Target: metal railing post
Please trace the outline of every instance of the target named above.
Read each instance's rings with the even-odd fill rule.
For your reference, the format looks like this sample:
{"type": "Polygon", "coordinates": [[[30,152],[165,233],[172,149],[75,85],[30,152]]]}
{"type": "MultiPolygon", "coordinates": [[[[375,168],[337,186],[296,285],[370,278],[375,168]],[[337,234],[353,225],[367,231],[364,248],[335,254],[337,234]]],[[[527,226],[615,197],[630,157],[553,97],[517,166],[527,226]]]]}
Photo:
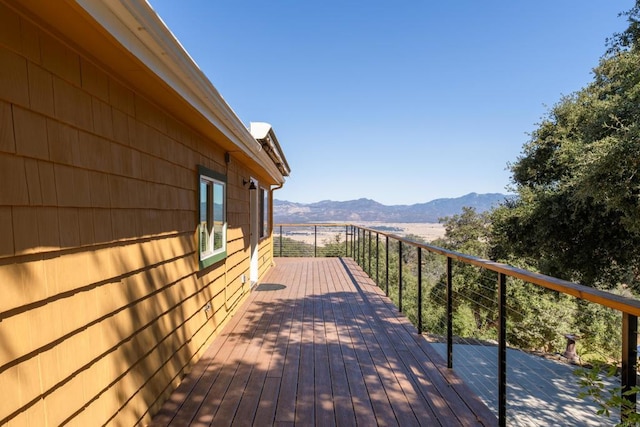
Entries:
{"type": "Polygon", "coordinates": [[[379,233],[376,233],[376,283],[379,287],[380,282],[379,284],[379,233]]]}
{"type": "Polygon", "coordinates": [[[363,228],[362,233],[362,268],[366,273],[366,258],[367,260],[366,246],[367,236],[366,238],[367,232],[363,228]]]}
{"type": "Polygon", "coordinates": [[[418,281],[417,286],[418,284],[417,307],[417,314],[418,332],[422,335],[422,265],[421,261],[422,257],[422,248],[418,246],[417,251],[418,273],[418,281]]]}
{"type": "Polygon", "coordinates": [[[371,230],[369,230],[368,235],[368,260],[369,264],[368,273],[370,277],[371,275],[371,257],[372,259],[371,252],[372,245],[371,240],[371,230]]]}
{"type": "Polygon", "coordinates": [[[366,230],[362,229],[362,245],[361,252],[362,256],[361,263],[362,261],[361,267],[362,265],[363,271],[366,267],[366,253],[365,249],[366,241],[366,230]]]}
{"type": "Polygon", "coordinates": [[[361,265],[362,265],[363,255],[361,246],[363,237],[362,236],[362,231],[359,227],[358,230],[358,240],[357,244],[358,248],[358,264],[361,265]]]}
{"type": "Polygon", "coordinates": [[[446,271],[446,296],[447,326],[446,324],[447,332],[447,367],[452,370],[453,366],[453,297],[452,274],[452,259],[447,256],[446,271]]]}
{"type": "Polygon", "coordinates": [[[361,263],[360,262],[359,258],[360,256],[360,248],[359,250],[360,242],[360,229],[357,227],[355,227],[355,232],[357,237],[355,243],[355,259],[357,264],[361,263]]]}
{"type": "Polygon", "coordinates": [[[352,225],[350,225],[351,241],[350,245],[351,249],[351,256],[354,260],[355,258],[355,227],[352,225]]]}
{"type": "Polygon", "coordinates": [[[354,260],[355,260],[358,265],[359,263],[359,246],[360,232],[358,227],[354,226],[354,260]]]}
{"type": "Polygon", "coordinates": [[[345,257],[349,255],[348,248],[348,227],[349,226],[345,225],[345,257]]]}
{"type": "Polygon", "coordinates": [[[365,272],[367,272],[367,231],[363,229],[363,240],[362,255],[363,253],[362,267],[365,272]]]}
{"type": "Polygon", "coordinates": [[[385,235],[386,242],[385,245],[386,245],[385,258],[386,273],[385,280],[385,293],[388,298],[389,294],[389,237],[385,235]]]}
{"type": "Polygon", "coordinates": [[[355,260],[355,226],[352,225],[351,228],[351,255],[355,260]]]}
{"type": "Polygon", "coordinates": [[[352,225],[351,230],[351,236],[352,240],[351,245],[351,253],[354,260],[356,260],[356,243],[357,237],[355,233],[356,233],[356,227],[352,225]]]}
{"type": "Polygon", "coordinates": [[[279,228],[280,232],[279,239],[280,245],[279,252],[279,256],[282,257],[283,244],[282,239],[283,232],[282,231],[282,226],[281,224],[279,228]]]}
{"type": "Polygon", "coordinates": [[[361,261],[362,259],[361,244],[362,240],[361,233],[362,230],[358,227],[358,237],[357,246],[358,260],[358,264],[361,265],[362,265],[361,261]]]}
{"type": "Polygon", "coordinates": [[[314,257],[317,257],[317,225],[314,225],[314,257]]]}
{"type": "Polygon", "coordinates": [[[621,381],[621,391],[624,405],[628,406],[621,408],[621,422],[627,420],[630,412],[634,411],[636,407],[637,396],[636,393],[625,394],[632,390],[637,384],[637,328],[638,324],[637,317],[627,313],[623,313],[622,324],[622,358],[621,381]]]}
{"type": "Polygon", "coordinates": [[[506,336],[506,323],[507,319],[506,300],[506,275],[503,273],[498,273],[498,290],[499,310],[498,333],[498,383],[499,388],[498,393],[498,422],[501,427],[506,427],[507,391],[506,336]]]}
{"type": "Polygon", "coordinates": [[[399,311],[402,312],[402,275],[403,271],[402,266],[402,260],[403,256],[402,251],[402,242],[400,239],[398,242],[398,256],[399,260],[398,281],[398,301],[399,311]]]}

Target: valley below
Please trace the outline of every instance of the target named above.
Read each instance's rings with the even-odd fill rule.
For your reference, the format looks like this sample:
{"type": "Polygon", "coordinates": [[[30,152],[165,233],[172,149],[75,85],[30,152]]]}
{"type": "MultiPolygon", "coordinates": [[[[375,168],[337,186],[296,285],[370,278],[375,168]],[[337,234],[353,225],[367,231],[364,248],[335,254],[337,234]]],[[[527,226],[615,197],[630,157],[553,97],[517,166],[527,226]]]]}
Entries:
{"type": "Polygon", "coordinates": [[[437,223],[395,223],[372,221],[370,222],[358,222],[357,225],[378,230],[384,232],[397,235],[403,237],[410,235],[417,236],[423,239],[427,242],[431,242],[437,239],[444,237],[445,233],[445,229],[443,224],[437,223]]]}
{"type": "MultiPolygon", "coordinates": [[[[353,224],[402,237],[414,236],[427,242],[431,242],[439,238],[444,237],[445,229],[443,225],[439,223],[392,223],[376,221],[360,221],[353,224]]],[[[341,242],[345,241],[345,227],[342,225],[331,226],[328,222],[326,226],[318,226],[315,235],[313,226],[309,226],[301,225],[297,227],[283,227],[282,236],[311,245],[316,241],[319,246],[323,246],[328,242],[335,242],[338,235],[341,242]]],[[[280,232],[278,225],[274,229],[274,238],[277,238],[280,232]]]]}

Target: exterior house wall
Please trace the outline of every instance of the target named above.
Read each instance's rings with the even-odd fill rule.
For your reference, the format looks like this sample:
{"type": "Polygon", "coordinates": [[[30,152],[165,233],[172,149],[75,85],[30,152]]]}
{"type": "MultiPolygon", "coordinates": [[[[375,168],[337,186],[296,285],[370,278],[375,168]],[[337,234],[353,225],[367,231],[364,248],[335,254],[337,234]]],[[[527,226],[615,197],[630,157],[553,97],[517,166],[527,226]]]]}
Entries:
{"type": "MultiPolygon", "coordinates": [[[[260,176],[261,171],[249,169],[232,155],[228,163],[217,141],[210,140],[172,116],[126,83],[126,77],[110,74],[108,65],[93,62],[66,42],[0,3],[0,396],[0,425],[94,425],[98,424],[127,425],[148,421],[193,362],[197,360],[251,289],[241,278],[249,273],[249,191],[242,184],[243,177],[260,176]],[[197,258],[198,164],[227,175],[228,258],[200,272],[197,258]]],[[[260,272],[261,276],[272,263],[271,238],[260,242],[260,272]]]]}
{"type": "Polygon", "coordinates": [[[270,237],[262,240],[259,245],[259,259],[258,257],[259,265],[259,277],[263,277],[263,276],[272,265],[274,265],[273,255],[272,234],[270,234],[270,237]]]}

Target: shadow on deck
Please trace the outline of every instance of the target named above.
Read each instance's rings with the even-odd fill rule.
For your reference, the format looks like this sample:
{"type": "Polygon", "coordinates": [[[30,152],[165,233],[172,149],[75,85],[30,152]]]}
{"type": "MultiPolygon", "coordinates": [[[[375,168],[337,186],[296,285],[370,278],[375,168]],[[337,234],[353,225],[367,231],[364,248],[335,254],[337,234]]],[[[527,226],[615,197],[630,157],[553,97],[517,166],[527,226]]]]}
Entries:
{"type": "Polygon", "coordinates": [[[445,362],[353,260],[346,258],[277,258],[277,266],[270,271],[154,418],[153,426],[178,425],[259,425],[347,425],[404,425],[497,425],[497,418],[446,366],[445,362]]]}

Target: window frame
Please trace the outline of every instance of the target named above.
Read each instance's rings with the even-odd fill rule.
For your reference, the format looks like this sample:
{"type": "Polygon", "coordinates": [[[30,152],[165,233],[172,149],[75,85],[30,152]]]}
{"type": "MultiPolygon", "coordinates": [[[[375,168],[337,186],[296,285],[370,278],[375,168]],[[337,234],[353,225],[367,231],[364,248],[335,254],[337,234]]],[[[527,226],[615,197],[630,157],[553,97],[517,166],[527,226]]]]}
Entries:
{"type": "Polygon", "coordinates": [[[227,229],[228,225],[227,216],[227,179],[226,175],[216,172],[203,166],[198,165],[198,181],[197,185],[198,199],[198,211],[197,234],[198,237],[197,248],[199,267],[201,269],[207,268],[227,257],[227,229]],[[208,236],[206,250],[203,250],[203,213],[206,217],[207,226],[206,233],[208,236]],[[206,184],[205,207],[204,213],[202,207],[203,200],[203,184],[206,184]],[[222,207],[220,213],[216,209],[217,196],[220,198],[219,203],[222,207]],[[220,247],[216,248],[216,235],[220,233],[220,247]],[[217,185],[221,192],[221,196],[216,189],[217,185]],[[221,222],[221,226],[216,226],[216,222],[221,222]]]}
{"type": "Polygon", "coordinates": [[[259,187],[258,204],[259,202],[259,238],[262,239],[268,238],[270,234],[269,221],[269,190],[265,187],[259,187]]]}

